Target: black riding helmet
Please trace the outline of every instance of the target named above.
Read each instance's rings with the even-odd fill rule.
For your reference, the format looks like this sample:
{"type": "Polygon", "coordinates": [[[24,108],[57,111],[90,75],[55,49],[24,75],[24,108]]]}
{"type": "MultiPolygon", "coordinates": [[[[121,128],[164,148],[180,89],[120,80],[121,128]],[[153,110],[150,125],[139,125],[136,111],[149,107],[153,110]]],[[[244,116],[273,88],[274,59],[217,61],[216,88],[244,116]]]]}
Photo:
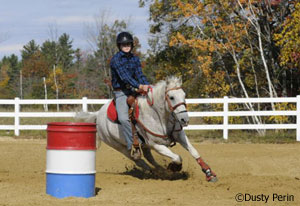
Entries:
{"type": "Polygon", "coordinates": [[[120,44],[132,43],[131,44],[132,49],[133,47],[133,38],[131,34],[127,32],[122,32],[118,34],[116,44],[117,42],[117,46],[119,49],[120,51],[120,44]]]}

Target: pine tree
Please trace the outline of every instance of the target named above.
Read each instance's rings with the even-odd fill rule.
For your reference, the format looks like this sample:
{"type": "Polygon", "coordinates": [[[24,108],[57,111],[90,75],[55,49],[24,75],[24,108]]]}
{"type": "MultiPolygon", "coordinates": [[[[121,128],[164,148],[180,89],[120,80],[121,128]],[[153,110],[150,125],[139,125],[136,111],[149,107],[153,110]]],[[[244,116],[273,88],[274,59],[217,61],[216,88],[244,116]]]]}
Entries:
{"type": "Polygon", "coordinates": [[[64,70],[68,70],[73,64],[74,55],[75,51],[71,48],[73,47],[72,45],[73,41],[71,39],[70,41],[70,36],[68,34],[64,33],[59,38],[58,43],[58,47],[57,51],[58,55],[58,64],[60,64],[64,70]]]}
{"type": "Polygon", "coordinates": [[[39,44],[38,46],[34,40],[31,40],[29,43],[24,46],[22,51],[21,52],[22,59],[23,61],[27,59],[32,56],[32,55],[38,51],[39,51],[39,44]]]}

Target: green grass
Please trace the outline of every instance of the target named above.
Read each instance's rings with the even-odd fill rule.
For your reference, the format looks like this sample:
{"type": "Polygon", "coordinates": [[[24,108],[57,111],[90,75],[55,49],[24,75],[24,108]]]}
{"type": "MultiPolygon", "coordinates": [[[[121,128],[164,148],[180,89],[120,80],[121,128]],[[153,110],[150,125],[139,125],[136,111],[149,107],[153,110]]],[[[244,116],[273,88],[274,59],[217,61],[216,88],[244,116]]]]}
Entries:
{"type": "MultiPolygon", "coordinates": [[[[47,135],[46,131],[38,130],[20,130],[20,134],[17,138],[14,134],[14,130],[0,130],[0,136],[9,136],[18,139],[45,139],[47,135]]],[[[46,125],[51,122],[75,122],[74,118],[52,118],[47,117],[45,118],[20,118],[20,125],[46,125]]],[[[0,125],[14,125],[14,118],[0,118],[0,125]]]]}
{"type": "MultiPolygon", "coordinates": [[[[197,143],[201,142],[220,143],[270,143],[275,144],[292,143],[296,143],[296,130],[268,130],[265,136],[260,136],[254,131],[229,131],[229,136],[228,140],[223,140],[223,132],[220,130],[200,130],[198,131],[185,131],[187,135],[191,142],[195,142],[197,143]]],[[[21,130],[18,137],[14,136],[14,131],[6,131],[0,130],[0,136],[8,136],[12,137],[16,139],[45,139],[47,136],[47,132],[39,130],[21,130]]],[[[65,118],[64,121],[69,121],[71,120],[65,118]]],[[[55,121],[63,121],[61,120],[55,119],[55,121]]]]}
{"type": "Polygon", "coordinates": [[[189,138],[192,142],[201,142],[224,143],[275,143],[279,144],[286,143],[295,143],[296,141],[296,131],[294,130],[267,130],[265,136],[260,136],[257,132],[253,131],[231,130],[228,134],[228,140],[223,139],[223,131],[221,130],[202,130],[200,131],[186,131],[186,133],[189,138]]]}

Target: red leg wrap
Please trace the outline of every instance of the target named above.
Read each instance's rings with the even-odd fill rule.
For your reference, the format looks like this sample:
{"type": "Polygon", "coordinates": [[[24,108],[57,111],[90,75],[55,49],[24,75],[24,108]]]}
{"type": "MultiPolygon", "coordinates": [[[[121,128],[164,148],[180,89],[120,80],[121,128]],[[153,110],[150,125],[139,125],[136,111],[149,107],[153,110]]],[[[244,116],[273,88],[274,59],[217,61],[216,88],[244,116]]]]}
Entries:
{"type": "Polygon", "coordinates": [[[206,170],[211,168],[205,163],[201,157],[197,159],[198,164],[201,166],[202,170],[206,170]]]}
{"type": "Polygon", "coordinates": [[[201,166],[202,170],[205,174],[206,175],[206,179],[207,181],[211,181],[215,176],[216,178],[216,174],[212,171],[211,170],[209,166],[205,163],[201,157],[197,159],[198,164],[201,166]]]}

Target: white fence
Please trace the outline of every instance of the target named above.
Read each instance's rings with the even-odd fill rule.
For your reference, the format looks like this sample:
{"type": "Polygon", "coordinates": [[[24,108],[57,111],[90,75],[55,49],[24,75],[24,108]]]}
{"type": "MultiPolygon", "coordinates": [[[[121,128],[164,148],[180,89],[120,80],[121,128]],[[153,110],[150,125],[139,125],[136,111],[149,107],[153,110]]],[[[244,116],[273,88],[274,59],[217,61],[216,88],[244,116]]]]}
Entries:
{"type": "MultiPolygon", "coordinates": [[[[211,111],[189,112],[189,117],[223,117],[223,124],[211,125],[190,125],[184,128],[186,130],[223,130],[223,138],[228,140],[228,130],[255,129],[296,129],[296,140],[300,142],[300,95],[296,97],[282,98],[230,98],[226,97],[222,98],[206,99],[186,99],[186,104],[214,104],[219,103],[223,104],[223,111],[217,112],[211,111]],[[296,116],[296,124],[228,124],[228,117],[241,116],[255,116],[273,116],[277,115],[292,116],[296,116]],[[296,111],[229,111],[229,104],[236,103],[296,103],[297,107],[296,111]]],[[[8,100],[0,99],[0,105],[14,105],[14,112],[0,112],[0,118],[7,117],[14,117],[14,125],[0,125],[0,130],[14,130],[15,135],[19,136],[19,130],[46,130],[47,125],[20,125],[20,118],[24,117],[28,118],[45,117],[74,117],[76,112],[20,112],[21,105],[44,105],[55,104],[82,105],[82,111],[88,112],[88,104],[104,104],[110,100],[104,99],[88,99],[85,97],[81,99],[75,99],[47,100],[39,99],[25,100],[17,98],[13,100],[8,100]]]]}

